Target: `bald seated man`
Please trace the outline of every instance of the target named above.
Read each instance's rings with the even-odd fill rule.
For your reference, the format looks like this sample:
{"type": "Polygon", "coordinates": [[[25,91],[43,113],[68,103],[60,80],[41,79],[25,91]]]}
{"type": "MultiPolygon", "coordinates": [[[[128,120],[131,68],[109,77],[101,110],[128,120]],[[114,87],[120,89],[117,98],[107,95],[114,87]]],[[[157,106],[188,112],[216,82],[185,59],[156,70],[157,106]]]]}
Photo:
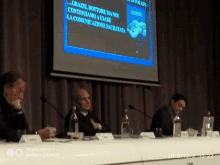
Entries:
{"type": "Polygon", "coordinates": [[[22,76],[15,72],[11,71],[4,74],[0,77],[0,139],[5,139],[3,140],[18,142],[20,139],[22,133],[25,134],[33,134],[38,133],[42,139],[44,139],[48,137],[55,137],[56,129],[57,128],[50,127],[46,127],[37,131],[30,131],[24,114],[23,111],[23,106],[24,94],[26,87],[27,84],[22,76]]]}
{"type": "MultiPolygon", "coordinates": [[[[111,130],[107,125],[103,123],[90,111],[91,109],[91,101],[90,96],[87,90],[85,89],[79,88],[77,92],[73,94],[72,102],[72,106],[76,105],[77,111],[76,109],[76,114],[78,118],[79,132],[84,132],[84,136],[93,136],[98,132],[111,132],[111,130]]],[[[72,110],[71,109],[67,115],[66,114],[65,121],[65,129],[68,133],[69,129],[69,122],[72,110]]]]}

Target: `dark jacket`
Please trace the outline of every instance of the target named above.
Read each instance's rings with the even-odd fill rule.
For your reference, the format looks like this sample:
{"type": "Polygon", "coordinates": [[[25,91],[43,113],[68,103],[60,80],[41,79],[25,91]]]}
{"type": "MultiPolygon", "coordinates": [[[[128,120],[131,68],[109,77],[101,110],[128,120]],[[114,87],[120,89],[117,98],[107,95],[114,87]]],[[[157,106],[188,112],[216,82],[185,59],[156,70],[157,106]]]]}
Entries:
{"type": "MultiPolygon", "coordinates": [[[[88,113],[88,117],[85,117],[82,113],[77,110],[76,113],[78,119],[79,131],[80,132],[84,132],[84,136],[96,136],[94,135],[98,132],[111,132],[111,129],[105,124],[99,121],[99,119],[89,111],[88,113]],[[102,130],[101,131],[97,129],[94,129],[94,127],[92,123],[91,124],[91,119],[95,122],[101,124],[102,128],[102,130]]],[[[71,114],[71,110],[70,113],[66,115],[65,120],[65,130],[68,131],[69,129],[69,122],[71,114]]]]}
{"type": "MultiPolygon", "coordinates": [[[[18,110],[16,110],[13,106],[9,104],[3,95],[4,94],[0,94],[0,139],[5,139],[8,141],[19,141],[20,139],[20,131],[24,130],[29,131],[28,125],[25,117],[24,113],[20,114],[17,114],[18,110]]],[[[31,130],[30,132],[32,132],[31,130]]]]}
{"type": "Polygon", "coordinates": [[[151,131],[156,132],[156,128],[160,127],[161,129],[162,127],[163,135],[169,136],[172,136],[173,134],[173,123],[171,114],[170,114],[168,106],[165,106],[161,108],[157,111],[156,112],[153,118],[151,126],[151,131]]]}

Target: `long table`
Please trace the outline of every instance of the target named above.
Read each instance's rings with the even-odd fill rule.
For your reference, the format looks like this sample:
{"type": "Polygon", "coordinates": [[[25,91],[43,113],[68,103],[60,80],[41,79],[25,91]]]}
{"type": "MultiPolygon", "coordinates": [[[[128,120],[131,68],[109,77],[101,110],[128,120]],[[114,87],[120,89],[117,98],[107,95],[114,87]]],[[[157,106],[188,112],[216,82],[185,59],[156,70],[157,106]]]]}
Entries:
{"type": "Polygon", "coordinates": [[[172,138],[150,139],[117,139],[109,141],[100,141],[96,140],[92,141],[82,141],[60,142],[45,142],[37,144],[6,143],[0,143],[0,165],[51,165],[86,165],[103,164],[107,165],[114,164],[124,164],[147,165],[220,165],[220,137],[213,138],[209,137],[190,137],[188,138],[172,138]]]}

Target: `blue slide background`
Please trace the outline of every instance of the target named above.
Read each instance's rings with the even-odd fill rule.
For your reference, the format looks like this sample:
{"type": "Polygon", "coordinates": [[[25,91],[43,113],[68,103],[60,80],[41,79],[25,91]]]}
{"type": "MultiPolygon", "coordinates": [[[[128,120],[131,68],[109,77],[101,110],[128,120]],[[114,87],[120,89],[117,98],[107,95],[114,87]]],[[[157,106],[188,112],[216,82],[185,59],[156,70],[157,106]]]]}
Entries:
{"type": "MultiPolygon", "coordinates": [[[[152,26],[152,22],[150,17],[149,19],[149,23],[150,29],[149,27],[150,33],[150,59],[143,59],[132,57],[130,57],[118,54],[113,54],[105,52],[98,51],[87,49],[76,47],[73,45],[68,45],[67,42],[67,30],[68,32],[67,25],[67,17],[66,19],[67,13],[67,0],[63,0],[63,7],[64,11],[63,16],[63,48],[64,52],[66,52],[76,54],[93,57],[97,58],[101,58],[103,59],[116,61],[128,63],[140,65],[151,66],[153,66],[153,52],[152,47],[153,49],[152,41],[153,39],[151,34],[152,32],[151,28],[152,26]]],[[[138,7],[127,4],[130,8],[129,10],[134,9],[132,10],[137,10],[142,13],[142,17],[135,16],[133,15],[130,17],[127,16],[127,23],[129,23],[133,21],[134,18],[140,22],[145,22],[146,24],[146,10],[138,7]]],[[[151,9],[149,9],[149,15],[151,18],[151,9]]],[[[149,3],[151,3],[151,0],[149,0],[149,3]]]]}
{"type": "MultiPolygon", "coordinates": [[[[133,20],[137,20],[139,22],[144,22],[146,25],[146,10],[142,8],[137,7],[129,4],[126,5],[127,17],[127,28],[128,26],[133,20]],[[139,16],[132,14],[132,11],[136,11],[142,14],[140,15],[142,16],[139,16]]],[[[140,36],[138,37],[144,38],[146,37],[140,36]]]]}

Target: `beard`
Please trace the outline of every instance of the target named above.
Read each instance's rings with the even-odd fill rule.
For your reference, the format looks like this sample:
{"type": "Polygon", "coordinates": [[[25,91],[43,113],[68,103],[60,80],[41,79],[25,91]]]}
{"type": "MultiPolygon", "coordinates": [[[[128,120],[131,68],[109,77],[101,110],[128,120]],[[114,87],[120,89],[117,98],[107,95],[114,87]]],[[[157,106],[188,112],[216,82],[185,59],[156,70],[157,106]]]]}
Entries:
{"type": "Polygon", "coordinates": [[[11,102],[11,103],[14,107],[16,109],[22,109],[22,100],[18,99],[11,102]]]}

